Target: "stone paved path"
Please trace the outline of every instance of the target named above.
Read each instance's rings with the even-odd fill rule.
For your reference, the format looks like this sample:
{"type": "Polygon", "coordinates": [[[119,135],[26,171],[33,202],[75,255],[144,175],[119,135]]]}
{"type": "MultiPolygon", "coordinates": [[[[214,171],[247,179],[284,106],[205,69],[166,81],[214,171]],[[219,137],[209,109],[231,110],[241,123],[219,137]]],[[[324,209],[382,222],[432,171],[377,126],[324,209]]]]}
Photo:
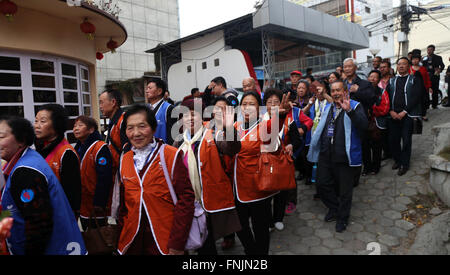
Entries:
{"type": "MultiPolygon", "coordinates": [[[[321,201],[314,201],[312,198],[315,193],[315,186],[306,186],[302,180],[298,182],[298,203],[296,213],[284,218],[285,229],[281,231],[275,231],[271,233],[270,255],[309,255],[313,254],[352,255],[366,255],[370,253],[367,249],[368,243],[378,242],[382,255],[406,254],[414,240],[417,224],[403,220],[403,215],[413,203],[414,197],[420,194],[427,195],[431,192],[428,187],[429,167],[427,160],[433,149],[433,138],[431,134],[432,126],[450,121],[450,108],[439,107],[440,109],[430,110],[428,115],[429,121],[424,123],[423,135],[413,135],[413,146],[410,170],[402,177],[397,176],[396,171],[391,170],[392,160],[383,161],[380,173],[375,176],[361,177],[359,186],[355,188],[350,223],[345,232],[341,233],[335,233],[335,222],[327,223],[323,221],[326,212],[326,208],[321,201]]],[[[221,251],[219,240],[217,246],[219,254],[226,255],[244,255],[243,248],[236,236],[236,244],[231,250],[221,251]]]]}

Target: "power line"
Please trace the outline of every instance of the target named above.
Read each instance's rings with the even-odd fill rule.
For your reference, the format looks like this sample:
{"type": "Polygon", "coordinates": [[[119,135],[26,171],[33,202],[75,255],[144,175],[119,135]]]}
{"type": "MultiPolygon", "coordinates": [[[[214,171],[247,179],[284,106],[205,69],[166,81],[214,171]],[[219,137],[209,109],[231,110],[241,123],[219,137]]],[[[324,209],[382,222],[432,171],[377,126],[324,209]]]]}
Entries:
{"type": "Polygon", "coordinates": [[[431,19],[445,27],[446,29],[450,30],[450,28],[445,25],[441,22],[436,19],[429,14],[427,12],[427,14],[431,19]]]}

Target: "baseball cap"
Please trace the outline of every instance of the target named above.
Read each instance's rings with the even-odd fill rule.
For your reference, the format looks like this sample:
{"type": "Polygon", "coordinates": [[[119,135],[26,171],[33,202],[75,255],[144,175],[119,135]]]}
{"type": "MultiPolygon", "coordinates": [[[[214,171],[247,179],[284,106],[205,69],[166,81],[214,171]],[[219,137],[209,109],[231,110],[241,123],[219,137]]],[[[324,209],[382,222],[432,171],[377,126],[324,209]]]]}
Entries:
{"type": "Polygon", "coordinates": [[[302,73],[300,71],[296,70],[294,72],[293,70],[290,74],[290,75],[297,74],[301,76],[302,76],[302,73]]]}

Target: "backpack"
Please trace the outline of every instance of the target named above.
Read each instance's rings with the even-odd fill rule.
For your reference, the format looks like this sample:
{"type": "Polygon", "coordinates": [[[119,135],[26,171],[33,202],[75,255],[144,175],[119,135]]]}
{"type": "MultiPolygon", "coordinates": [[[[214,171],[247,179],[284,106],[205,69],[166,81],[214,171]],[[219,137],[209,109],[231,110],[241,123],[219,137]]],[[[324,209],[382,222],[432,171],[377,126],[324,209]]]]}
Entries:
{"type": "MultiPolygon", "coordinates": [[[[207,225],[206,218],[206,213],[202,206],[199,202],[195,201],[194,204],[195,206],[194,215],[187,242],[186,241],[185,250],[194,250],[202,247],[208,235],[207,225]]],[[[177,200],[176,195],[169,175],[165,161],[164,154],[164,149],[165,145],[163,145],[160,150],[160,157],[162,166],[168,187],[173,201],[176,206],[177,200]]]]}

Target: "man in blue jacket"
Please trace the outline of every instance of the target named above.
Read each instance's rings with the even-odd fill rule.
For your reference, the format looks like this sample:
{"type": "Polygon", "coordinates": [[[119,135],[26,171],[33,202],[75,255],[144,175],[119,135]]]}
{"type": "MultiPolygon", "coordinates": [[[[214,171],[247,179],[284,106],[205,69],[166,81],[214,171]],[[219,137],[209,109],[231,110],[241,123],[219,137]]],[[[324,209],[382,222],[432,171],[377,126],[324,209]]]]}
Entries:
{"type": "Polygon", "coordinates": [[[333,99],[333,103],[328,103],[323,112],[322,117],[311,139],[310,148],[308,155],[308,161],[318,163],[317,178],[317,187],[320,197],[329,210],[325,218],[326,222],[336,221],[336,232],[342,232],[346,229],[350,215],[352,200],[353,188],[355,177],[361,172],[362,158],[361,133],[367,129],[368,125],[368,121],[365,115],[363,106],[358,102],[350,99],[346,85],[339,80],[331,84],[331,95],[333,99]]]}

